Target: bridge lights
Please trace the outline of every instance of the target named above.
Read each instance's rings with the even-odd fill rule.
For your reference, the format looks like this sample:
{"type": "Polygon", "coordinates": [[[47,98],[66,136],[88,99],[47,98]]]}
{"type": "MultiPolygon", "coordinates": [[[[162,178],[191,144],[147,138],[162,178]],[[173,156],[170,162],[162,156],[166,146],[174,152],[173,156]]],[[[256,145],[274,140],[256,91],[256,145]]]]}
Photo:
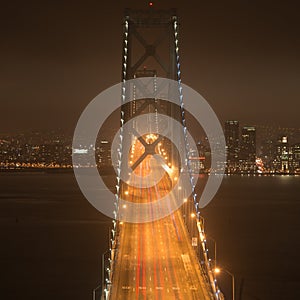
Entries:
{"type": "Polygon", "coordinates": [[[218,274],[224,271],[226,273],[232,278],[232,300],[235,300],[235,279],[234,274],[229,271],[228,270],[224,268],[221,269],[217,267],[214,269],[214,273],[217,274],[218,274]]]}

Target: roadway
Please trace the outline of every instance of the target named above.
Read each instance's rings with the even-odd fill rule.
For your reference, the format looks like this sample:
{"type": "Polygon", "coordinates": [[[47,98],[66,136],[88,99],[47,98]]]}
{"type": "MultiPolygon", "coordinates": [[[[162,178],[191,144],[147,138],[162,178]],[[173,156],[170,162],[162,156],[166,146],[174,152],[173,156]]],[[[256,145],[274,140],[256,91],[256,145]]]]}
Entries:
{"type": "MultiPolygon", "coordinates": [[[[120,222],[118,242],[115,266],[112,280],[111,299],[115,300],[120,299],[145,299],[149,300],[153,299],[157,300],[166,299],[211,299],[208,294],[200,269],[195,252],[191,244],[191,239],[184,224],[180,211],[177,211],[166,217],[157,221],[138,224],[120,222]]],[[[140,189],[127,187],[126,197],[131,201],[136,202],[151,202],[156,200],[168,193],[170,182],[167,175],[159,183],[160,187],[156,189],[152,188],[146,188],[140,189]]],[[[141,182],[151,171],[151,158],[149,156],[133,171],[139,174],[141,182]]],[[[142,148],[140,144],[131,151],[136,159],[142,152],[142,148]]],[[[129,214],[138,214],[138,207],[136,211],[128,211],[129,214]]]]}

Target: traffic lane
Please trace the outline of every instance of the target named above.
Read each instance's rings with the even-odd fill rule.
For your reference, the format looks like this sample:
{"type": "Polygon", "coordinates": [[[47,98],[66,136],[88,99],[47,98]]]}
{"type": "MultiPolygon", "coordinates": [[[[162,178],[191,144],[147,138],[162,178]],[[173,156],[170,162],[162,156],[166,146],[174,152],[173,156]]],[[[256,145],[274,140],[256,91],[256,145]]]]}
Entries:
{"type": "Polygon", "coordinates": [[[130,224],[124,224],[123,233],[124,248],[123,255],[123,260],[120,261],[121,267],[121,277],[119,283],[121,290],[117,293],[118,297],[112,299],[133,299],[132,294],[136,295],[136,299],[144,299],[146,294],[148,299],[155,299],[156,291],[158,292],[160,297],[167,299],[173,299],[182,296],[188,299],[204,299],[199,288],[199,284],[196,271],[192,264],[193,259],[190,259],[190,267],[192,272],[188,273],[181,259],[181,255],[186,255],[190,256],[188,247],[183,243],[177,244],[173,242],[176,240],[176,233],[174,229],[169,229],[173,227],[172,220],[167,218],[152,224],[146,224],[145,226],[130,224]],[[139,262],[138,246],[142,243],[146,243],[144,250],[146,255],[139,259],[143,260],[139,262]],[[131,260],[130,270],[127,269],[128,264],[124,263],[124,255],[131,260]],[[135,275],[138,267],[139,273],[138,282],[135,275]],[[132,253],[129,257],[127,253],[132,253]],[[132,243],[134,246],[132,250],[132,243]]]}
{"type": "MultiPolygon", "coordinates": [[[[118,293],[119,299],[134,299],[130,291],[136,295],[135,299],[155,299],[153,297],[160,299],[172,299],[180,297],[181,294],[190,299],[205,299],[196,291],[194,286],[189,286],[189,282],[195,282],[195,277],[189,278],[190,274],[187,274],[180,256],[187,251],[191,252],[188,257],[194,254],[192,249],[182,249],[175,243],[178,229],[174,230],[174,215],[156,222],[143,224],[125,224],[122,238],[125,250],[124,255],[127,260],[128,256],[133,264],[130,271],[127,264],[121,261],[122,270],[125,266],[125,271],[121,277],[121,281],[119,285],[122,289],[121,293],[118,293]],[[142,262],[139,253],[140,246],[145,244],[145,240],[147,245],[143,247],[143,252],[148,254],[142,257],[142,262]],[[130,249],[133,242],[135,245],[134,249],[130,249]],[[135,287],[131,287],[133,282],[135,282],[135,287]],[[137,254],[132,257],[129,253],[137,254]],[[138,278],[132,275],[138,274],[138,278]],[[157,257],[158,252],[161,256],[157,257]],[[161,295],[158,296],[157,290],[161,295]],[[141,233],[138,231],[141,227],[141,233]],[[152,241],[155,237],[155,243],[152,241]],[[180,272],[180,276],[176,275],[180,272]],[[151,230],[148,229],[151,225],[151,230]]],[[[183,233],[185,228],[180,228],[183,233]]],[[[189,243],[189,239],[186,239],[186,243],[189,243]]],[[[140,199],[132,199],[137,201],[140,199]]]]}

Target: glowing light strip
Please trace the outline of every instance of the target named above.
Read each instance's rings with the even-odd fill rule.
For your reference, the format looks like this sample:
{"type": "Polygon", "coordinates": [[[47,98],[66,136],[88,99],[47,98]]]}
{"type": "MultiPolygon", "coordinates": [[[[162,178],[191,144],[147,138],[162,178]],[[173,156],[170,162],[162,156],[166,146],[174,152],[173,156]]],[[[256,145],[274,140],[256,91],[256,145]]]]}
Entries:
{"type": "MultiPolygon", "coordinates": [[[[109,299],[110,290],[112,281],[112,272],[114,260],[113,249],[116,244],[117,230],[117,218],[119,211],[119,206],[120,184],[121,167],[122,161],[122,152],[123,130],[123,126],[125,122],[124,117],[125,113],[122,109],[121,114],[121,125],[119,137],[119,148],[117,149],[118,155],[117,177],[116,178],[117,181],[115,199],[116,197],[115,210],[113,211],[114,217],[112,221],[113,225],[113,229],[111,230],[112,236],[110,240],[109,259],[108,257],[109,266],[106,270],[105,287],[103,287],[104,295],[105,299],[109,299]]],[[[128,16],[125,17],[124,32],[123,59],[122,72],[122,91],[121,100],[122,104],[125,103],[126,97],[126,87],[127,65],[128,59],[127,55],[128,51],[128,39],[129,27],[128,16]]]]}
{"type": "Polygon", "coordinates": [[[196,198],[194,193],[194,189],[195,185],[192,175],[191,167],[189,157],[190,157],[189,142],[188,144],[187,131],[185,118],[184,107],[183,96],[181,82],[180,60],[179,55],[179,51],[178,42],[179,44],[178,37],[178,22],[176,17],[175,15],[173,19],[174,21],[174,25],[173,23],[174,29],[175,44],[176,46],[175,50],[176,56],[177,73],[177,77],[179,88],[179,94],[180,104],[182,119],[184,135],[185,146],[186,150],[186,158],[188,169],[189,174],[190,176],[190,180],[193,191],[194,204],[196,209],[197,214],[198,212],[196,204],[196,198]]]}

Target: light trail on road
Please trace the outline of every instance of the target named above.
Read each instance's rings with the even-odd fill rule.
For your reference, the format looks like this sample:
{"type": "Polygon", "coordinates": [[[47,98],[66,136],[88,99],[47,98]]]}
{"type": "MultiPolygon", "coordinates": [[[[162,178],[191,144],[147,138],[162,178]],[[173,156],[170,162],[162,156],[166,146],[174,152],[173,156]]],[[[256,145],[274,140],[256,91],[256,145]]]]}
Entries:
{"type": "MultiPolygon", "coordinates": [[[[112,281],[111,299],[116,300],[134,299],[138,300],[143,299],[154,299],[161,300],[177,299],[181,300],[190,299],[210,299],[200,272],[200,267],[194,250],[191,244],[191,239],[184,224],[183,219],[179,210],[177,210],[166,217],[157,221],[145,223],[124,223],[120,226],[117,250],[117,257],[113,274],[112,281]]],[[[126,200],[141,203],[152,203],[170,192],[170,180],[169,175],[165,175],[156,187],[139,188],[127,186],[126,200]]],[[[149,156],[147,156],[134,171],[139,177],[134,177],[140,181],[140,186],[143,187],[143,180],[149,180],[149,175],[154,176],[159,175],[159,165],[155,165],[156,160],[149,156]]],[[[143,149],[142,145],[136,145],[132,151],[132,160],[142,154],[143,149]]],[[[122,213],[135,214],[139,214],[138,207],[133,211],[122,209],[122,213]]],[[[150,204],[150,213],[154,214],[155,212],[150,204]]]]}

